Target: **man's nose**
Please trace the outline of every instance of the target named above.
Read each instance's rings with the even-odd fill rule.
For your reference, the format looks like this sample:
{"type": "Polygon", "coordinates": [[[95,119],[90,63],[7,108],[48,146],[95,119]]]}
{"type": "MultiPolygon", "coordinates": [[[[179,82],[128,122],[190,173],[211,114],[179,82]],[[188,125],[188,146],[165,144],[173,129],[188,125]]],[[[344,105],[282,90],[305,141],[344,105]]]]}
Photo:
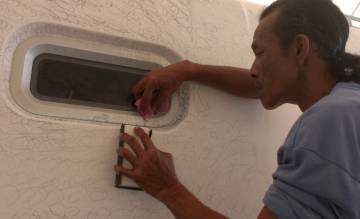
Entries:
{"type": "Polygon", "coordinates": [[[253,64],[250,70],[251,77],[254,79],[258,78],[258,71],[256,69],[254,64],[253,64]]]}
{"type": "Polygon", "coordinates": [[[258,76],[257,72],[255,72],[251,71],[250,74],[251,72],[251,76],[253,79],[257,79],[258,77],[258,76]]]}

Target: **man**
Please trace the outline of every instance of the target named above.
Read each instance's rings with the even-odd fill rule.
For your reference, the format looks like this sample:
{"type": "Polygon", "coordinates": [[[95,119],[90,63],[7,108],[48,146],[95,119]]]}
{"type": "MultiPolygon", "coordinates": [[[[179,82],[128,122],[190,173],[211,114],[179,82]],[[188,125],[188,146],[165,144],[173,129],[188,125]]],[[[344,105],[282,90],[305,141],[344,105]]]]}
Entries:
{"type": "MultiPolygon", "coordinates": [[[[264,206],[257,219],[347,218],[352,219],[360,218],[360,83],[360,64],[358,57],[345,53],[345,46],[349,33],[347,20],[337,7],[329,0],[278,0],[264,10],[260,18],[260,22],[254,34],[252,48],[256,57],[250,70],[228,67],[202,65],[184,61],[150,73],[134,89],[135,98],[141,98],[140,115],[152,110],[159,110],[173,92],[186,80],[193,80],[219,88],[242,97],[259,98],[266,109],[273,109],[285,103],[297,104],[304,113],[296,122],[278,153],[278,167],[273,176],[273,182],[264,198],[264,206]]],[[[226,217],[205,206],[181,184],[176,175],[171,155],[157,149],[141,128],[137,128],[135,132],[141,138],[143,146],[127,133],[120,137],[132,147],[133,153],[125,149],[120,150],[119,154],[133,163],[133,169],[125,169],[120,166],[115,167],[116,171],[132,178],[147,192],[165,204],[172,212],[177,219],[218,219],[226,217]]]]}

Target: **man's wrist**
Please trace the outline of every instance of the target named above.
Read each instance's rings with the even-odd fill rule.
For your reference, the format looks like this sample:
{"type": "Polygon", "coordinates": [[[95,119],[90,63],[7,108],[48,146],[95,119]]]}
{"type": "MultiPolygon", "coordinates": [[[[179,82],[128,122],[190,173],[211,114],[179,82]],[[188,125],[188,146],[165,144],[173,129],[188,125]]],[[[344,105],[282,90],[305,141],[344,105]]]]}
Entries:
{"type": "Polygon", "coordinates": [[[197,219],[227,219],[226,217],[219,213],[213,210],[206,206],[202,203],[185,187],[180,183],[173,186],[163,191],[160,195],[159,199],[162,203],[166,205],[176,218],[197,219]]]}
{"type": "Polygon", "coordinates": [[[199,77],[200,69],[201,64],[194,63],[188,60],[185,60],[180,63],[183,65],[184,69],[182,76],[183,76],[182,80],[185,81],[192,80],[196,80],[197,77],[199,77]]]}
{"type": "Polygon", "coordinates": [[[175,197],[180,197],[187,192],[187,190],[183,185],[179,183],[180,184],[176,184],[168,188],[161,191],[158,195],[158,199],[163,203],[166,205],[171,204],[169,203],[173,202],[175,197]]]}

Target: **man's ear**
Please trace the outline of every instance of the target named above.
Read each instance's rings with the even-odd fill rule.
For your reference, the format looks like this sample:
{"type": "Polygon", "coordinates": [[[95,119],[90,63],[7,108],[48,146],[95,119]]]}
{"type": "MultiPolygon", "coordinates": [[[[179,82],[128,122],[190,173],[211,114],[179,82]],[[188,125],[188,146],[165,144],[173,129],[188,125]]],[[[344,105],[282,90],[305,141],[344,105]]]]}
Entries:
{"type": "Polygon", "coordinates": [[[295,58],[298,65],[304,65],[309,55],[310,51],[310,40],[308,36],[303,34],[298,34],[295,39],[294,44],[295,42],[294,48],[295,54],[295,58]]]}

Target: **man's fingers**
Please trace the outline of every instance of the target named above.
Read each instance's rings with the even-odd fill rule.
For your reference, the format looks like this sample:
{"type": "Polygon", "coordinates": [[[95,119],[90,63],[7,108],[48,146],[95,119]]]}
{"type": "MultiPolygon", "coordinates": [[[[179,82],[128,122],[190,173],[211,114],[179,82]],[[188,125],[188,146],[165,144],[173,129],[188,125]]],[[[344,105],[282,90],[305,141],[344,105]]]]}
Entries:
{"type": "Polygon", "coordinates": [[[127,143],[130,147],[135,153],[137,157],[140,157],[143,151],[143,150],[140,144],[136,138],[126,133],[125,133],[120,136],[121,140],[122,140],[127,143]]]}
{"type": "Polygon", "coordinates": [[[150,82],[149,82],[145,88],[142,97],[142,101],[140,107],[140,112],[142,113],[146,113],[151,112],[151,105],[153,94],[154,90],[155,92],[155,87],[154,83],[150,82]]]}
{"type": "Polygon", "coordinates": [[[139,136],[144,146],[145,150],[149,148],[149,147],[153,147],[153,144],[149,136],[142,128],[136,127],[134,129],[135,133],[139,136]]]}
{"type": "Polygon", "coordinates": [[[144,78],[139,82],[138,82],[132,90],[133,93],[135,97],[135,99],[139,99],[142,95],[143,92],[146,85],[146,79],[144,78]]]}
{"type": "Polygon", "coordinates": [[[154,108],[155,108],[156,112],[167,112],[168,110],[169,103],[168,103],[170,95],[168,92],[166,92],[162,91],[156,98],[156,99],[153,104],[154,108]]]}
{"type": "Polygon", "coordinates": [[[129,161],[132,166],[135,167],[136,163],[136,156],[131,152],[127,149],[125,148],[119,148],[118,151],[118,155],[125,158],[125,159],[129,161]]]}
{"type": "Polygon", "coordinates": [[[116,173],[124,175],[130,178],[133,178],[134,176],[133,171],[130,169],[122,167],[123,166],[116,165],[114,168],[114,169],[116,173]]]}

